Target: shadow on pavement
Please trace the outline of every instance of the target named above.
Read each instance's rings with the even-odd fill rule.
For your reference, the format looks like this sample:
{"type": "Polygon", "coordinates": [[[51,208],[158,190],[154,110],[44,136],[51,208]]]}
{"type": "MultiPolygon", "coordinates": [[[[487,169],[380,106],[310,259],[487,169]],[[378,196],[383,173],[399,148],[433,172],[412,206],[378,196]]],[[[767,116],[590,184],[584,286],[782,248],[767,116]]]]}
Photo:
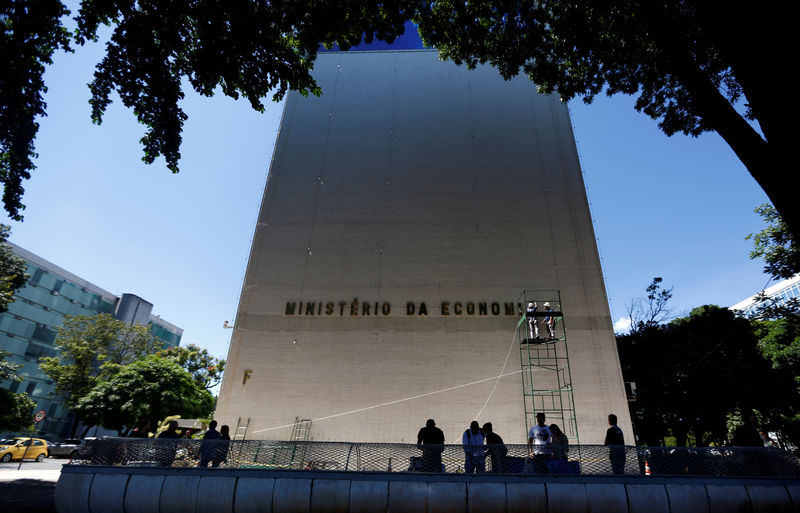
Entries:
{"type": "Polygon", "coordinates": [[[56,482],[47,480],[29,479],[16,479],[18,480],[0,482],[0,511],[11,513],[55,513],[54,496],[56,482]]]}

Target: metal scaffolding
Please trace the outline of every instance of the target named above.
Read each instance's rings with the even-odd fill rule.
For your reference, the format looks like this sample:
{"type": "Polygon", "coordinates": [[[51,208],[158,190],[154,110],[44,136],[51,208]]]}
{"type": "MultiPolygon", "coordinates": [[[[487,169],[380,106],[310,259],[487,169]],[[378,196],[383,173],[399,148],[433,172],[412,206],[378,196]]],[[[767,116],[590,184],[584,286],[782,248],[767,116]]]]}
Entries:
{"type": "Polygon", "coordinates": [[[548,424],[556,423],[569,438],[572,445],[580,443],[578,433],[568,353],[565,324],[559,290],[525,290],[519,295],[518,304],[521,313],[517,326],[517,333],[519,342],[524,405],[527,430],[536,423],[535,415],[540,412],[545,413],[548,424]]]}

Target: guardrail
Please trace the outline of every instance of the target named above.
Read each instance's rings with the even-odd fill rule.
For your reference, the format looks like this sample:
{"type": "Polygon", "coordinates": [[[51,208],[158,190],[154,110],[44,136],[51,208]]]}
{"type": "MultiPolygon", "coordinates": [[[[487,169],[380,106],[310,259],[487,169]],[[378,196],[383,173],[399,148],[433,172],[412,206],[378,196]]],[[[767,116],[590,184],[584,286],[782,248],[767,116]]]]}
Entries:
{"type": "MultiPolygon", "coordinates": [[[[122,465],[144,467],[210,467],[291,470],[320,470],[374,472],[418,472],[455,474],[464,472],[466,456],[462,445],[428,445],[328,442],[298,442],[259,440],[230,441],[209,440],[105,438],[87,442],[70,465],[122,465]]],[[[553,446],[530,457],[528,445],[506,445],[499,449],[495,446],[484,448],[485,454],[471,454],[470,458],[475,466],[489,472],[512,474],[597,475],[725,476],[800,477],[800,460],[789,452],[777,448],[717,447],[647,447],[586,445],[572,446],[565,451],[561,447],[553,446]]]]}

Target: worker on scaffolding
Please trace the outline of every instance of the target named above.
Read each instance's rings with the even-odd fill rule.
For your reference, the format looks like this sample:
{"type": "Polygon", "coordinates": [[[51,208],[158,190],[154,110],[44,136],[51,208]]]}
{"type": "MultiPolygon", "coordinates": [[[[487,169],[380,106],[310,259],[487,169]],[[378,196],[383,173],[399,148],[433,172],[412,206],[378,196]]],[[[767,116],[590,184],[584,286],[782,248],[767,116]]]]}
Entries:
{"type": "MultiPolygon", "coordinates": [[[[547,329],[548,333],[548,341],[556,340],[554,327],[555,323],[555,318],[551,315],[546,315],[543,322],[547,329]]],[[[549,302],[545,302],[543,305],[545,309],[545,313],[552,312],[551,306],[549,302]]]]}
{"type": "Polygon", "coordinates": [[[539,339],[538,319],[535,317],[535,313],[539,307],[535,301],[530,301],[527,306],[526,314],[528,325],[528,340],[534,340],[539,339]]]}

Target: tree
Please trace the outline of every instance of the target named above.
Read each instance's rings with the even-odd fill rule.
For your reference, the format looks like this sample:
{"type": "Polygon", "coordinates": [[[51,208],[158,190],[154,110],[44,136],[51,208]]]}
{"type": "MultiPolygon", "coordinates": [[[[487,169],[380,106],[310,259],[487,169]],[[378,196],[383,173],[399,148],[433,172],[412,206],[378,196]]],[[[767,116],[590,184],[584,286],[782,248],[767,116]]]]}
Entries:
{"type": "MultiPolygon", "coordinates": [[[[404,32],[404,22],[414,19],[426,43],[458,64],[492,63],[506,79],[525,72],[543,93],[557,92],[565,101],[581,95],[589,103],[598,94],[639,94],[634,107],[657,120],[667,136],[680,132],[693,136],[715,130],[730,146],[781,213],[794,237],[800,240],[800,213],[794,206],[794,193],[800,184],[792,156],[794,127],[800,108],[790,100],[792,81],[784,78],[793,44],[791,17],[783,5],[756,6],[741,2],[678,0],[673,2],[528,0],[513,2],[482,2],[409,0],[308,2],[295,0],[281,2],[153,1],[149,2],[81,0],[74,37],[78,45],[97,40],[100,26],[111,26],[112,34],[90,87],[92,120],[100,124],[113,90],[146,128],[142,141],[145,163],[164,155],[168,168],[177,173],[182,126],[187,116],[180,108],[183,80],[199,93],[210,97],[218,86],[227,97],[244,96],[256,110],[263,110],[261,100],[270,93],[278,100],[289,90],[317,94],[321,93],[310,73],[320,44],[342,48],[375,38],[390,41],[404,32]]],[[[0,0],[0,56],[4,71],[0,87],[0,181],[5,185],[4,204],[11,217],[20,220],[22,182],[33,168],[36,117],[45,115],[43,72],[55,50],[69,49],[70,38],[61,21],[70,13],[60,1],[0,0]]]]}
{"type": "Polygon", "coordinates": [[[800,249],[797,245],[788,227],[774,207],[768,204],[761,204],[754,211],[761,216],[768,227],[755,234],[749,234],[746,239],[753,239],[754,248],[750,255],[750,259],[762,258],[765,263],[764,272],[770,275],[775,279],[789,279],[800,271],[800,249]]]}
{"type": "Polygon", "coordinates": [[[13,301],[14,297],[15,291],[24,285],[28,277],[25,273],[26,267],[24,260],[14,254],[11,248],[6,242],[10,232],[10,228],[6,225],[0,224],[0,313],[7,311],[8,305],[13,301]]]}
{"type": "MultiPolygon", "coordinates": [[[[227,97],[244,96],[256,110],[263,111],[262,99],[272,92],[273,100],[281,99],[288,90],[317,94],[321,93],[310,74],[320,43],[346,48],[374,37],[390,41],[403,32],[403,23],[412,17],[401,8],[408,2],[394,1],[377,3],[336,0],[312,3],[296,0],[281,2],[248,1],[222,2],[211,0],[137,2],[133,0],[96,1],[82,0],[75,21],[74,44],[81,45],[97,40],[101,25],[113,28],[104,57],[97,67],[91,86],[91,118],[99,125],[114,91],[147,130],[141,140],[144,150],[143,161],[150,163],[163,154],[168,168],[177,173],[182,126],[187,117],[180,107],[184,82],[202,95],[211,96],[218,86],[227,97]]],[[[4,69],[0,81],[0,181],[5,185],[4,206],[10,217],[21,221],[22,180],[28,179],[36,156],[33,143],[38,127],[36,118],[45,114],[43,73],[57,49],[70,50],[71,38],[62,21],[71,13],[59,0],[0,0],[0,63],[4,69]]]]}
{"type": "Polygon", "coordinates": [[[758,345],[762,354],[771,365],[774,382],[768,389],[772,400],[769,408],[762,412],[768,428],[779,431],[795,443],[800,443],[800,315],[791,314],[782,318],[767,320],[758,320],[754,322],[759,340],[758,345]]]}
{"type": "Polygon", "coordinates": [[[173,414],[191,418],[209,416],[214,409],[214,397],[204,388],[198,385],[190,374],[175,362],[157,355],[148,355],[127,365],[119,367],[116,373],[98,384],[76,402],[74,412],[89,423],[117,430],[122,434],[124,428],[132,426],[140,419],[149,419],[154,426],[157,420],[173,414]]]}
{"type": "Polygon", "coordinates": [[[783,5],[755,5],[742,2],[683,0],[668,2],[613,0],[604,1],[524,0],[513,2],[466,2],[454,0],[422,2],[416,17],[424,40],[452,61],[472,67],[480,63],[491,63],[506,79],[524,72],[543,93],[555,92],[565,101],[581,95],[586,103],[601,93],[638,95],[634,108],[659,121],[659,126],[668,136],[680,132],[693,136],[715,130],[731,147],[780,212],[794,237],[800,241],[800,211],[796,207],[795,191],[800,189],[800,177],[793,158],[795,123],[800,109],[792,99],[792,81],[785,78],[785,63],[791,61],[792,35],[790,16],[783,5]]]}
{"type": "Polygon", "coordinates": [[[0,62],[4,71],[0,76],[0,182],[4,184],[3,202],[10,217],[15,220],[22,220],[21,210],[25,207],[20,203],[23,192],[22,181],[30,177],[30,171],[34,169],[33,159],[37,157],[33,142],[38,130],[37,117],[46,115],[46,105],[42,96],[46,91],[43,78],[46,66],[52,63],[52,54],[58,49],[68,49],[69,33],[62,23],[62,18],[69,12],[60,1],[12,0],[0,0],[0,62]]]}
{"type": "MultiPolygon", "coordinates": [[[[10,246],[6,243],[10,230],[8,226],[0,224],[0,313],[7,311],[9,305],[14,299],[15,291],[23,286],[27,279],[25,261],[13,254],[10,246]]],[[[33,424],[32,417],[32,412],[36,405],[26,393],[14,393],[7,389],[0,389],[0,430],[18,431],[29,427],[33,424]]],[[[16,371],[20,366],[5,360],[11,354],[0,349],[0,382],[8,380],[15,381],[22,381],[16,371]]],[[[0,76],[0,84],[4,78],[0,76]]]]}
{"type": "Polygon", "coordinates": [[[179,365],[191,375],[197,385],[205,389],[209,389],[215,387],[221,381],[225,366],[226,361],[215,357],[210,354],[207,349],[200,348],[193,344],[186,346],[173,346],[158,352],[156,354],[175,362],[179,365]]]}
{"type": "MultiPolygon", "coordinates": [[[[55,391],[66,395],[66,403],[73,411],[81,399],[100,382],[116,372],[120,367],[131,363],[145,354],[152,353],[160,346],[154,339],[146,327],[138,324],[131,325],[113,318],[106,313],[93,316],[65,316],[65,321],[57,330],[55,345],[59,350],[59,356],[41,358],[40,367],[55,384],[55,391]]],[[[76,412],[73,434],[79,420],[83,420],[76,412]]]]}
{"type": "Polygon", "coordinates": [[[711,441],[721,442],[727,438],[727,418],[729,413],[737,408],[742,410],[771,408],[771,399],[761,391],[769,388],[774,381],[767,362],[760,353],[753,327],[747,319],[737,317],[729,310],[711,305],[693,309],[689,315],[666,324],[645,326],[641,331],[617,337],[617,341],[624,378],[637,383],[637,400],[634,414],[640,439],[647,444],[658,444],[667,435],[675,436],[678,445],[684,445],[691,434],[698,445],[706,445],[711,441]]]}
{"type": "MultiPolygon", "coordinates": [[[[756,208],[755,212],[761,215],[767,225],[763,230],[755,234],[750,234],[744,239],[752,239],[754,243],[754,248],[749,255],[751,259],[762,258],[765,263],[764,272],[771,275],[772,279],[789,279],[800,271],[800,249],[796,244],[793,236],[777,211],[770,204],[762,204],[756,208]]],[[[763,320],[777,319],[800,316],[800,301],[796,298],[785,299],[779,296],[770,297],[763,291],[754,297],[755,311],[752,317],[763,320]]]]}
{"type": "Polygon", "coordinates": [[[5,351],[0,350],[0,381],[11,380],[19,381],[16,371],[21,365],[11,363],[4,360],[11,354],[5,351]]]}
{"type": "MultiPolygon", "coordinates": [[[[9,390],[4,388],[0,388],[0,431],[18,431],[29,428],[33,425],[32,413],[36,405],[26,393],[14,393],[9,390]]],[[[16,371],[19,365],[8,362],[6,360],[10,353],[0,350],[0,381],[10,380],[19,382],[22,379],[17,375],[16,371]]]]}
{"type": "Polygon", "coordinates": [[[784,372],[791,376],[800,388],[800,318],[793,316],[792,317],[766,321],[756,321],[756,328],[759,340],[759,347],[774,369],[784,372]]]}
{"type": "Polygon", "coordinates": [[[654,277],[651,283],[646,289],[646,296],[633,299],[630,305],[626,305],[627,312],[631,323],[631,331],[636,332],[648,327],[656,326],[666,321],[670,316],[673,310],[667,306],[668,303],[672,296],[672,288],[666,289],[662,289],[663,278],[659,277],[654,277]]]}
{"type": "Polygon", "coordinates": [[[30,430],[33,425],[33,412],[36,407],[36,403],[25,393],[13,393],[9,390],[4,388],[0,388],[0,431],[17,431],[30,430]]]}

